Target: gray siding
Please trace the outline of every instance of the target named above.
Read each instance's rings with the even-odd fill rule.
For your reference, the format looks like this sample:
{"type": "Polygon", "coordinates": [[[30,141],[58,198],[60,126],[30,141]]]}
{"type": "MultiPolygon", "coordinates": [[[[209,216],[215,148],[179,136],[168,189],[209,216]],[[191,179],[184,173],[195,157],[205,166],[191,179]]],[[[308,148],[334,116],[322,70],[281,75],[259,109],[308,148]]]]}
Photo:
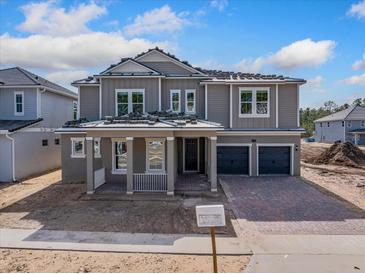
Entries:
{"type": "Polygon", "coordinates": [[[37,118],[37,95],[36,88],[0,88],[0,119],[7,120],[29,120],[37,118]],[[24,91],[24,116],[14,116],[14,91],[24,91]]]}
{"type": "Polygon", "coordinates": [[[229,110],[230,105],[229,98],[229,86],[225,85],[208,85],[208,120],[214,122],[221,123],[225,128],[229,128],[230,111],[229,110]]]}
{"type": "Polygon", "coordinates": [[[219,136],[217,141],[217,145],[224,143],[224,144],[231,143],[243,143],[252,145],[250,161],[252,166],[252,174],[254,177],[257,173],[257,144],[263,143],[264,144],[276,144],[274,143],[283,144],[294,144],[294,176],[300,176],[300,136],[256,136],[252,137],[248,136],[219,136]]]}
{"type": "Polygon", "coordinates": [[[8,182],[12,181],[12,165],[11,152],[12,154],[11,145],[11,141],[7,139],[4,135],[0,135],[0,182],[8,182]]]}
{"type": "Polygon", "coordinates": [[[78,100],[63,96],[47,91],[42,93],[41,94],[41,116],[44,120],[40,123],[42,127],[57,128],[62,126],[67,121],[73,120],[73,102],[78,100]]]}
{"type": "Polygon", "coordinates": [[[156,71],[161,72],[165,74],[177,74],[190,75],[193,73],[192,72],[177,65],[171,62],[144,62],[143,64],[156,71]]]}
{"type": "Polygon", "coordinates": [[[346,119],[347,120],[365,120],[365,107],[356,107],[348,116],[346,119]]]}
{"type": "Polygon", "coordinates": [[[297,105],[298,99],[297,84],[287,84],[285,85],[279,85],[279,128],[297,128],[297,120],[298,112],[297,105]]]}
{"type": "MultiPolygon", "coordinates": [[[[171,79],[167,80],[162,80],[161,87],[161,100],[162,110],[170,110],[170,90],[175,89],[179,89],[181,92],[181,111],[185,113],[185,89],[196,89],[196,113],[199,117],[204,118],[205,109],[204,111],[205,104],[205,100],[204,87],[199,85],[199,80],[179,79],[171,79]]],[[[156,111],[158,109],[158,105],[157,107],[156,111]]]]}
{"type": "Polygon", "coordinates": [[[322,122],[315,123],[315,140],[319,142],[325,142],[332,143],[339,140],[343,141],[344,139],[344,135],[345,129],[342,125],[342,121],[334,121],[330,122],[322,122]],[[319,125],[322,123],[322,127],[319,125]]]}
{"type": "Polygon", "coordinates": [[[97,86],[84,86],[79,88],[80,96],[80,103],[79,101],[80,109],[80,117],[88,119],[89,121],[98,120],[99,118],[99,87],[97,86]]]}
{"type": "Polygon", "coordinates": [[[146,78],[136,79],[120,79],[102,79],[102,116],[115,116],[115,89],[145,89],[145,111],[149,112],[158,110],[158,79],[150,79],[146,78]]]}

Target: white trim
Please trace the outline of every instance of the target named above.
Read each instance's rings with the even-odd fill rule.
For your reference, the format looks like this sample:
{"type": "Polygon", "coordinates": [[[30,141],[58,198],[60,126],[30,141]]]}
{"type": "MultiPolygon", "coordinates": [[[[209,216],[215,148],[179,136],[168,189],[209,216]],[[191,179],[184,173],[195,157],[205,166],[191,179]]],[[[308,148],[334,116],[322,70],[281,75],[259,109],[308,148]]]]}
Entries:
{"type": "Polygon", "coordinates": [[[276,128],[279,128],[279,86],[280,85],[276,84],[276,97],[275,99],[276,103],[275,101],[276,105],[276,112],[275,117],[276,115],[275,119],[276,117],[276,128]]]}
{"type": "MultiPolygon", "coordinates": [[[[126,169],[116,169],[115,162],[115,143],[118,142],[124,142],[127,148],[126,138],[111,138],[112,150],[112,174],[114,175],[127,174],[127,170],[128,166],[127,167],[126,169]]],[[[128,147],[127,149],[127,155],[128,153],[128,147]]],[[[127,165],[128,165],[128,161],[127,160],[127,165]]]]}
{"type": "Polygon", "coordinates": [[[247,175],[252,176],[252,143],[217,143],[217,146],[239,146],[239,147],[243,146],[247,146],[249,149],[249,156],[248,154],[249,162],[249,166],[248,168],[249,174],[247,175]]]}
{"type": "MultiPolygon", "coordinates": [[[[78,85],[78,97],[77,101],[78,99],[77,104],[77,119],[80,119],[80,88],[78,85]]],[[[100,110],[99,112],[99,119],[100,117],[100,110]]],[[[100,94],[99,96],[99,101],[100,99],[100,94]]],[[[100,108],[100,105],[99,106],[100,108]]]]}
{"type": "Polygon", "coordinates": [[[12,160],[12,179],[14,183],[16,181],[15,172],[15,142],[14,138],[10,137],[8,132],[6,132],[5,135],[5,137],[11,141],[11,152],[12,156],[11,154],[12,160]]]}
{"type": "Polygon", "coordinates": [[[239,97],[239,101],[238,114],[239,118],[269,118],[270,116],[270,88],[268,87],[239,87],[239,94],[238,92],[239,97]],[[252,100],[251,104],[252,108],[252,114],[242,114],[241,111],[241,92],[243,91],[251,91],[252,93],[252,100]],[[257,101],[257,91],[267,91],[268,98],[267,103],[267,113],[265,114],[258,114],[256,113],[257,101]]]}
{"type": "Polygon", "coordinates": [[[170,92],[170,109],[172,112],[179,113],[181,112],[181,90],[177,89],[171,89],[170,92]],[[172,98],[173,96],[172,95],[173,93],[177,93],[179,97],[179,106],[178,111],[174,111],[173,109],[172,98]]]}
{"type": "Polygon", "coordinates": [[[300,117],[299,102],[299,86],[297,83],[297,126],[299,129],[300,125],[300,117]]]}
{"type": "MultiPolygon", "coordinates": [[[[94,140],[94,145],[93,143],[94,147],[94,158],[101,158],[101,137],[95,137],[94,140]],[[99,150],[97,154],[95,151],[95,143],[98,142],[99,146],[99,150]]],[[[87,136],[86,138],[88,138],[87,136]]]]}
{"type": "Polygon", "coordinates": [[[161,111],[162,109],[161,94],[162,93],[161,88],[161,78],[162,77],[158,78],[158,95],[159,99],[158,97],[159,102],[158,100],[159,105],[158,106],[158,110],[161,111]]]}
{"type": "Polygon", "coordinates": [[[93,139],[93,137],[89,137],[89,136],[85,138],[87,141],[92,141],[93,139]]]}
{"type": "Polygon", "coordinates": [[[205,120],[208,120],[208,86],[209,85],[205,84],[205,120]]]}
{"type": "Polygon", "coordinates": [[[164,173],[166,172],[165,168],[166,156],[166,150],[165,146],[166,146],[165,142],[165,138],[145,138],[146,146],[146,173],[164,173]],[[148,143],[152,141],[155,141],[162,142],[162,168],[160,169],[150,169],[149,152],[149,145],[148,143]]]}
{"type": "Polygon", "coordinates": [[[134,139],[134,137],[126,137],[126,140],[129,141],[133,141],[134,139]]]}
{"type": "Polygon", "coordinates": [[[290,175],[293,176],[294,174],[294,152],[295,144],[293,143],[257,143],[256,146],[256,162],[257,160],[256,167],[256,175],[259,176],[259,147],[266,147],[270,146],[275,147],[290,147],[291,152],[290,153],[290,158],[291,156],[290,163],[290,175]]]}
{"type": "Polygon", "coordinates": [[[102,79],[100,79],[99,92],[99,119],[102,119],[102,79]]]}
{"type": "Polygon", "coordinates": [[[229,108],[230,110],[229,123],[229,127],[232,128],[233,126],[233,88],[232,84],[228,85],[230,86],[230,104],[229,108]]]}
{"type": "Polygon", "coordinates": [[[185,113],[190,114],[195,114],[196,112],[196,90],[194,89],[186,89],[185,92],[185,113]],[[194,95],[194,104],[193,111],[188,111],[188,104],[187,97],[188,93],[193,93],[194,95]]]}
{"type": "Polygon", "coordinates": [[[114,127],[108,128],[88,128],[82,127],[84,128],[60,128],[56,130],[56,133],[59,134],[66,133],[64,134],[81,133],[85,134],[87,130],[88,131],[149,131],[147,130],[156,131],[223,131],[223,128],[174,128],[169,128],[171,127],[163,128],[157,128],[149,127],[135,128],[131,127],[129,128],[123,127],[125,128],[112,128],[114,127]]]}
{"type": "Polygon", "coordinates": [[[217,135],[220,136],[300,136],[302,132],[301,131],[297,132],[287,131],[232,131],[217,131],[217,135]]]}
{"type": "Polygon", "coordinates": [[[167,141],[174,141],[175,137],[167,137],[167,139],[166,137],[167,141]]]}
{"type": "Polygon", "coordinates": [[[28,127],[20,129],[18,132],[54,132],[58,129],[56,128],[51,128],[35,127],[31,127],[41,122],[40,120],[40,122],[33,124],[28,127]]]}
{"type": "Polygon", "coordinates": [[[13,95],[14,97],[14,116],[24,116],[24,110],[25,104],[24,91],[14,91],[13,95]],[[22,104],[22,112],[17,112],[17,104],[16,99],[17,95],[21,95],[22,101],[21,106],[22,104]]]}
{"type": "Polygon", "coordinates": [[[71,140],[71,158],[85,158],[85,138],[83,137],[72,137],[71,140]],[[77,154],[76,153],[74,149],[74,142],[82,142],[82,152],[77,154]]]}
{"type": "Polygon", "coordinates": [[[199,137],[183,137],[183,172],[186,173],[192,173],[199,172],[200,170],[200,141],[199,137]],[[186,170],[185,167],[185,139],[196,139],[197,141],[197,170],[186,170]]]}
{"type": "Polygon", "coordinates": [[[211,140],[217,140],[217,137],[216,136],[212,136],[208,138],[211,140]]]}
{"type": "MultiPolygon", "coordinates": [[[[151,72],[154,72],[159,74],[160,73],[144,65],[137,62],[132,59],[129,59],[115,66],[110,68],[102,73],[102,75],[103,75],[111,71],[115,70],[115,69],[123,66],[129,63],[130,62],[131,62],[151,72]]],[[[134,71],[129,71],[132,72],[134,71]]]]}
{"type": "Polygon", "coordinates": [[[40,118],[41,116],[41,93],[38,87],[36,93],[37,94],[36,98],[37,104],[36,102],[37,108],[36,106],[37,112],[37,118],[40,118]]]}
{"type": "Polygon", "coordinates": [[[142,93],[143,95],[143,113],[145,113],[145,89],[115,89],[115,116],[118,116],[118,104],[117,97],[118,93],[122,93],[123,92],[128,94],[128,113],[134,112],[133,111],[133,107],[132,94],[135,93],[142,93]]]}

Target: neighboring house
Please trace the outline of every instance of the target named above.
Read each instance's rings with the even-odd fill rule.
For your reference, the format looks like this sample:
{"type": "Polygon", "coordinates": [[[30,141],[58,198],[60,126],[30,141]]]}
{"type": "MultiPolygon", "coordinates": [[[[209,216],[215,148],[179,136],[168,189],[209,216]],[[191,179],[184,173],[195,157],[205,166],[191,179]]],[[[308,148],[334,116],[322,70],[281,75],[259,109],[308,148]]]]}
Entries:
{"type": "Polygon", "coordinates": [[[73,117],[73,108],[76,101],[77,103],[77,95],[70,91],[28,71],[19,67],[0,70],[0,182],[17,181],[27,177],[60,167],[60,138],[54,134],[54,130],[62,125],[73,117]]]}
{"type": "Polygon", "coordinates": [[[217,191],[217,174],[235,174],[251,176],[277,174],[300,175],[300,133],[304,131],[299,126],[299,86],[306,82],[302,79],[296,79],[282,76],[224,72],[195,68],[156,47],[133,58],[126,58],[97,75],[72,83],[79,89],[79,117],[85,118],[90,122],[80,123],[71,123],[57,131],[62,137],[62,174],[64,182],[87,181],[87,192],[91,193],[102,184],[119,185],[129,193],[140,191],[161,191],[172,195],[186,177],[192,186],[200,183],[201,178],[205,178],[211,191],[217,191]],[[140,111],[144,116],[125,114],[140,111]],[[200,173],[195,178],[192,173],[200,173]]]}
{"type": "Polygon", "coordinates": [[[355,144],[360,145],[365,145],[365,107],[354,105],[346,109],[324,117],[314,121],[315,125],[315,140],[318,142],[325,142],[332,143],[338,141],[343,141],[341,142],[349,141],[355,144]]]}

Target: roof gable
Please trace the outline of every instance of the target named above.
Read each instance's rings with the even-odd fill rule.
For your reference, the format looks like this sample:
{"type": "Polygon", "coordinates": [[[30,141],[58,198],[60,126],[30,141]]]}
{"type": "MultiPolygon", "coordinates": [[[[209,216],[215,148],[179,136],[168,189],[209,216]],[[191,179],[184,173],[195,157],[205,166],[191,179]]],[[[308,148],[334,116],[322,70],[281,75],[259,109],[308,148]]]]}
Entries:
{"type": "Polygon", "coordinates": [[[365,120],[365,107],[362,107],[357,105],[348,115],[346,118],[346,120],[365,120]]]}
{"type": "Polygon", "coordinates": [[[128,59],[122,59],[122,61],[116,65],[109,68],[101,73],[101,74],[114,73],[144,73],[161,74],[151,68],[150,68],[145,65],[138,62],[130,58],[126,58],[128,59]]]}
{"type": "Polygon", "coordinates": [[[354,115],[353,117],[352,113],[357,113],[357,117],[358,117],[363,113],[363,116],[361,116],[365,118],[365,108],[355,105],[353,105],[348,108],[329,115],[316,120],[313,122],[328,122],[333,121],[350,120],[354,119],[354,115]],[[362,108],[363,110],[363,112],[362,113],[361,110],[362,108]],[[360,110],[360,111],[358,111],[356,110],[360,110]]]}

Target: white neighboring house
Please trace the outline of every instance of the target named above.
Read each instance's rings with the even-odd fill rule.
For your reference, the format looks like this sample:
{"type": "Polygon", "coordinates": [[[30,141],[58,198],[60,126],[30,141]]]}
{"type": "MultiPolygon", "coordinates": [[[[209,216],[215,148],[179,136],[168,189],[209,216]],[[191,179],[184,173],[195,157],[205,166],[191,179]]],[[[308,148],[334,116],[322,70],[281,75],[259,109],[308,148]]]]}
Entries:
{"type": "Polygon", "coordinates": [[[60,167],[60,139],[54,132],[55,129],[61,127],[65,122],[76,118],[75,105],[77,102],[77,94],[19,67],[0,70],[0,182],[18,181],[27,177],[42,173],[60,167]]]}
{"type": "Polygon", "coordinates": [[[321,118],[314,121],[315,123],[315,140],[318,142],[323,142],[332,143],[338,141],[343,141],[341,142],[349,141],[357,145],[365,145],[365,107],[354,105],[346,109],[327,116],[321,118]]]}

